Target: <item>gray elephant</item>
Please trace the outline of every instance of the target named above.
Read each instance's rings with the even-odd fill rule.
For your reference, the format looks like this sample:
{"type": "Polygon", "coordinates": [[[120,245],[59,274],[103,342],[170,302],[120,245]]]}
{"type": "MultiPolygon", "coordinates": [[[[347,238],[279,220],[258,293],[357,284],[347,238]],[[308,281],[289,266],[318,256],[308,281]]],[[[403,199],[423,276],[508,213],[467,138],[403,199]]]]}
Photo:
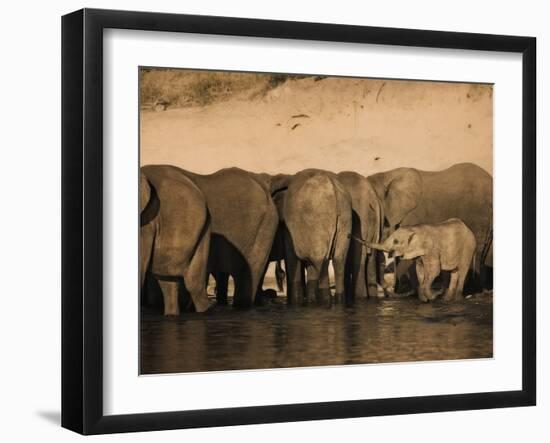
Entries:
{"type": "Polygon", "coordinates": [[[229,275],[233,277],[235,284],[233,305],[237,307],[249,307],[254,303],[259,285],[262,280],[279,221],[276,208],[268,190],[249,172],[236,168],[227,168],[208,175],[202,175],[180,170],[182,174],[190,178],[205,195],[211,217],[212,235],[208,267],[208,272],[212,273],[216,280],[216,294],[218,303],[222,304],[227,302],[227,283],[229,275]]]}
{"type": "Polygon", "coordinates": [[[365,242],[376,243],[380,241],[383,227],[383,210],[382,203],[370,182],[358,173],[345,171],[337,174],[338,180],[348,192],[351,198],[352,210],[352,233],[347,262],[346,273],[352,280],[347,284],[346,293],[355,297],[377,296],[377,279],[376,254],[368,249],[365,242]]]}
{"type": "MultiPolygon", "coordinates": [[[[491,175],[478,166],[470,163],[461,163],[444,170],[434,172],[422,171],[411,168],[400,168],[372,175],[368,177],[384,206],[385,225],[383,239],[390,235],[396,228],[424,223],[430,224],[442,222],[450,218],[459,218],[471,229],[476,239],[476,267],[474,271],[472,285],[476,290],[491,286],[490,271],[492,267],[493,181],[491,175]]],[[[403,262],[401,268],[407,268],[410,262],[403,262]]]]}
{"type": "Polygon", "coordinates": [[[419,299],[425,302],[433,300],[438,296],[432,290],[432,283],[441,271],[450,271],[450,280],[448,288],[444,292],[443,299],[447,301],[453,300],[457,301],[462,299],[464,283],[476,251],[476,241],[474,233],[459,219],[453,218],[441,223],[435,224],[425,224],[399,228],[382,243],[370,243],[370,247],[384,251],[396,257],[415,261],[419,284],[419,299]]]}
{"type": "Polygon", "coordinates": [[[288,294],[290,303],[299,302],[304,296],[302,288],[303,274],[301,270],[301,263],[305,265],[307,273],[306,294],[305,301],[310,300],[314,297],[320,300],[330,299],[330,290],[328,269],[329,261],[332,260],[335,277],[335,298],[339,299],[344,296],[345,265],[352,228],[352,218],[351,199],[348,193],[331,172],[310,169],[299,172],[291,178],[284,198],[283,217],[285,228],[285,250],[287,257],[287,278],[289,289],[288,294]]]}
{"type": "Polygon", "coordinates": [[[178,315],[180,311],[178,296],[180,285],[183,283],[191,298],[197,312],[204,312],[209,306],[205,283],[210,240],[210,220],[204,195],[192,181],[169,166],[146,166],[141,169],[140,180],[140,281],[143,287],[146,272],[150,271],[153,277],[157,280],[162,292],[165,315],[178,315]]]}

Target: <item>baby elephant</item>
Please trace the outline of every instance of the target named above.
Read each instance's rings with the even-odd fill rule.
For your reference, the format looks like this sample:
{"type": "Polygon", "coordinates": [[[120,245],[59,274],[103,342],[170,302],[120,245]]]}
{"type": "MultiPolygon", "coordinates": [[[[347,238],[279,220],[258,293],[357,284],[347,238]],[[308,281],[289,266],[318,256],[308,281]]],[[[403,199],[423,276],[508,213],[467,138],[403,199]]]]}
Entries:
{"type": "Polygon", "coordinates": [[[438,224],[424,224],[399,228],[382,243],[369,244],[370,247],[387,252],[391,255],[405,259],[416,259],[416,269],[419,282],[419,297],[421,301],[427,302],[435,299],[439,295],[432,292],[431,286],[434,280],[442,270],[451,272],[449,287],[444,292],[443,299],[447,301],[461,299],[465,279],[476,250],[476,242],[474,234],[460,219],[453,218],[438,224]]]}

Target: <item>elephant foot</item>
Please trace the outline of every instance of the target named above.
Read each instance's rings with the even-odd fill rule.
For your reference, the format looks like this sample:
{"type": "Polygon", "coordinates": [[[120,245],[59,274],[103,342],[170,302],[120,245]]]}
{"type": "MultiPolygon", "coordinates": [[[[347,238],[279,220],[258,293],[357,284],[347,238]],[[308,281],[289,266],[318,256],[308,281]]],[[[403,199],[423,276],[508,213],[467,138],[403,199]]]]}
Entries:
{"type": "Polygon", "coordinates": [[[206,312],[213,304],[214,303],[210,301],[207,296],[205,297],[200,296],[195,299],[193,299],[193,303],[195,311],[198,313],[206,312]]]}
{"type": "Polygon", "coordinates": [[[318,288],[318,280],[308,280],[306,284],[306,294],[304,298],[304,303],[307,304],[312,301],[316,299],[316,296],[318,288]]]}
{"type": "Polygon", "coordinates": [[[317,298],[317,302],[322,303],[327,301],[330,300],[331,294],[331,292],[329,288],[319,288],[316,298],[317,298]]]}
{"type": "Polygon", "coordinates": [[[377,285],[368,285],[367,292],[367,297],[370,298],[377,298],[378,296],[378,289],[377,285]]]}
{"type": "Polygon", "coordinates": [[[429,301],[433,301],[440,297],[444,294],[444,291],[441,291],[437,292],[431,292],[428,296],[429,301]]]}
{"type": "Polygon", "coordinates": [[[180,309],[179,305],[177,301],[176,301],[172,303],[167,303],[165,302],[164,312],[164,316],[171,317],[175,317],[180,315],[180,309]]]}
{"type": "Polygon", "coordinates": [[[287,303],[290,305],[299,305],[303,303],[304,299],[304,292],[301,288],[301,285],[299,284],[294,283],[291,287],[287,288],[287,303]]]}
{"type": "Polygon", "coordinates": [[[420,293],[418,295],[419,300],[425,303],[428,303],[430,301],[424,294],[420,293]]]}
{"type": "Polygon", "coordinates": [[[336,303],[340,303],[344,301],[345,300],[345,296],[344,293],[338,293],[338,292],[334,294],[334,302],[336,303]]]}

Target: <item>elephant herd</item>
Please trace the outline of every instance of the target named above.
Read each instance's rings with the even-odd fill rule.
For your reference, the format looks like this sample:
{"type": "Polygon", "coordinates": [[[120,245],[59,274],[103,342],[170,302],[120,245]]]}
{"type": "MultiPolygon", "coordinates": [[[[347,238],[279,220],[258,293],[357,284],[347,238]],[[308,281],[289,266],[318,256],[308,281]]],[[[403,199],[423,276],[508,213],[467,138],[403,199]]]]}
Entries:
{"type": "Polygon", "coordinates": [[[269,262],[275,262],[277,282],[280,289],[286,275],[287,299],[290,304],[300,304],[310,301],[350,300],[377,295],[379,286],[387,290],[384,278],[385,258],[395,256],[395,271],[407,276],[424,302],[436,297],[430,286],[441,271],[450,271],[450,279],[444,299],[460,298],[467,273],[471,291],[478,290],[491,284],[492,254],[492,176],[475,164],[461,163],[442,171],[432,172],[401,168],[366,176],[353,172],[336,173],[309,168],[294,174],[258,174],[235,168],[223,169],[208,175],[200,175],[169,165],[143,165],[140,174],[140,277],[142,288],[147,275],[157,282],[162,293],[165,315],[178,315],[181,307],[203,312],[209,308],[207,285],[210,274],[215,278],[217,304],[227,304],[229,275],[234,281],[233,302],[234,307],[249,307],[271,290],[263,291],[263,281],[269,262]],[[329,262],[334,270],[334,296],[329,279],[329,262]],[[187,293],[186,302],[182,302],[181,292],[187,293]]]}

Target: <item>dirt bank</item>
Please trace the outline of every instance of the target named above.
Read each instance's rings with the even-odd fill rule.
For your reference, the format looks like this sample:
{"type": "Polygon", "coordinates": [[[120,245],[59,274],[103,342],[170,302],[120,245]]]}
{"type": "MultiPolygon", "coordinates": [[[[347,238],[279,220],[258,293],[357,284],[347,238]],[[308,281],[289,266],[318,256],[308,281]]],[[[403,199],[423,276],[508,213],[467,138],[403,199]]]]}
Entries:
{"type": "Polygon", "coordinates": [[[235,166],[256,172],[289,173],[308,167],[328,169],[333,171],[352,170],[367,174],[402,166],[410,166],[428,170],[443,169],[455,163],[468,161],[480,165],[492,174],[492,86],[480,85],[363,79],[327,78],[321,80],[310,78],[287,81],[263,94],[249,95],[241,93],[217,103],[156,112],[141,110],[141,164],[164,163],[173,164],[195,172],[209,173],[224,167],[235,166]]]}

